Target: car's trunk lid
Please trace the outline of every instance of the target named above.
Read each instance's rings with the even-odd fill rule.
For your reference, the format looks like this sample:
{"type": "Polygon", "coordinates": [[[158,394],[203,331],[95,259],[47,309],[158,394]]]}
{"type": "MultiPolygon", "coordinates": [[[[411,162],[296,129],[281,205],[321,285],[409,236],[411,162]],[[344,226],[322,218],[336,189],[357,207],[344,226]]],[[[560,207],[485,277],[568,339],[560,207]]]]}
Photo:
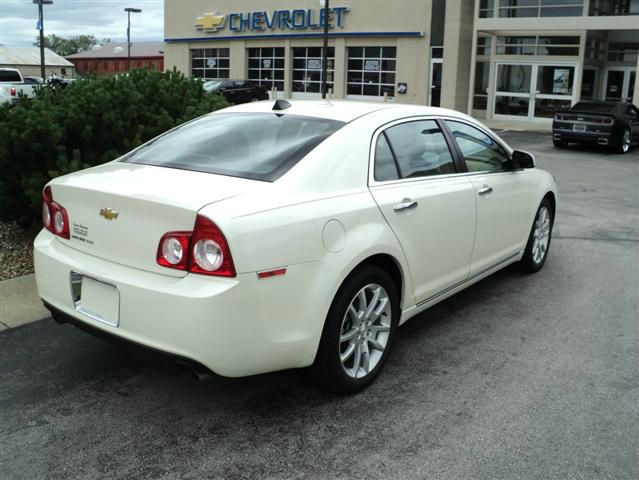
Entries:
{"type": "Polygon", "coordinates": [[[205,205],[232,197],[257,187],[263,183],[254,180],[153,166],[115,162],[54,180],[51,185],[54,200],[62,205],[68,212],[71,236],[71,240],[61,240],[76,249],[113,262],[145,270],[176,276],[184,276],[185,272],[160,266],[156,260],[158,244],[162,235],[169,231],[192,231],[198,211],[205,205]]]}

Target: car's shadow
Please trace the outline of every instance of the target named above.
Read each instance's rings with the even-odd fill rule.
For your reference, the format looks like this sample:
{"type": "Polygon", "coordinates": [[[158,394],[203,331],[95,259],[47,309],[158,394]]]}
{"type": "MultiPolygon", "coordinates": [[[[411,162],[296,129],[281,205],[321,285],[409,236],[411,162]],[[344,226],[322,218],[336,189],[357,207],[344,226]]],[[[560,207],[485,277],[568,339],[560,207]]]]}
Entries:
{"type": "MultiPolygon", "coordinates": [[[[236,379],[213,375],[204,382],[198,382],[192,373],[168,357],[143,350],[99,340],[69,325],[59,326],[49,319],[17,330],[11,335],[25,338],[14,338],[11,343],[26,342],[31,330],[37,337],[36,348],[18,353],[17,361],[24,365],[11,372],[11,365],[6,363],[0,369],[0,377],[19,376],[30,379],[17,387],[16,395],[36,402],[62,391],[86,389],[125,398],[140,395],[141,390],[171,392],[170,397],[181,402],[196,402],[206,399],[207,404],[232,402],[244,397],[247,401],[236,403],[254,411],[266,408],[270,412],[278,411],[277,405],[287,409],[297,403],[337,401],[342,397],[321,391],[308,379],[303,370],[292,370],[236,379]]],[[[385,370],[371,389],[383,390],[403,388],[399,385],[422,380],[432,372],[445,371],[447,367],[439,359],[473,341],[474,335],[459,335],[464,331],[472,332],[478,328],[473,310],[480,309],[487,300],[494,302],[496,298],[510,297],[525,285],[528,277],[509,267],[489,277],[420,314],[399,329],[385,370]]],[[[484,311],[482,328],[498,328],[499,318],[487,319],[484,311]]],[[[9,345],[9,350],[20,346],[9,345]]]]}

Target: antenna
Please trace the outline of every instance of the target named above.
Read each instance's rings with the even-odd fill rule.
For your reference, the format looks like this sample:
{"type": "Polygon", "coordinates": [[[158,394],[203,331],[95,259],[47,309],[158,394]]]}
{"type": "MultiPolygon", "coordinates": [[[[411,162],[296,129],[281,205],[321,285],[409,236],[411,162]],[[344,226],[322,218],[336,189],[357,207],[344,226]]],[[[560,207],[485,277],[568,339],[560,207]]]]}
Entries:
{"type": "Polygon", "coordinates": [[[279,111],[287,109],[291,107],[292,106],[288,101],[281,99],[277,99],[279,100],[276,100],[272,110],[277,111],[279,111]]]}

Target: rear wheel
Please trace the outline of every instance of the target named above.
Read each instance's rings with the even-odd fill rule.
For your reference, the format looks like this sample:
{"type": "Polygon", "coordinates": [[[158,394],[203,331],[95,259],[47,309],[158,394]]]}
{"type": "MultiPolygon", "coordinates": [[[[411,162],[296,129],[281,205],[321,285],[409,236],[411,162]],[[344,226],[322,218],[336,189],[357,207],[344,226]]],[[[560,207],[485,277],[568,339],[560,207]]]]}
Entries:
{"type": "Polygon", "coordinates": [[[630,151],[631,145],[631,131],[627,127],[624,131],[619,143],[616,148],[617,153],[624,154],[630,151]]]}
{"type": "Polygon", "coordinates": [[[532,273],[539,271],[543,266],[546,260],[550,246],[554,217],[551,203],[549,199],[545,198],[539,207],[533,224],[522,260],[518,263],[521,269],[532,273]]]}
{"type": "Polygon", "coordinates": [[[373,265],[366,265],[349,276],[338,292],[332,304],[327,317],[315,362],[311,368],[311,374],[322,387],[340,393],[355,393],[367,387],[381,371],[389,353],[399,317],[399,301],[395,286],[390,276],[382,269],[373,265]]]}

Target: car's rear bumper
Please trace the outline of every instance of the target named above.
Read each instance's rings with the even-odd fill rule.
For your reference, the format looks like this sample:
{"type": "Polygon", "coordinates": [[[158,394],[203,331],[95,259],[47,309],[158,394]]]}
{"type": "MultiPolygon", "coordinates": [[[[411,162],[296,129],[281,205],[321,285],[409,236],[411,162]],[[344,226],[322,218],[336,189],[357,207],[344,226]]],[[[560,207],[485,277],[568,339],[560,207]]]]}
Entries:
{"type": "Polygon", "coordinates": [[[50,232],[42,231],[34,241],[34,258],[37,286],[41,298],[60,317],[67,316],[100,332],[202,364],[217,374],[234,377],[309,365],[313,361],[321,333],[322,320],[313,316],[313,311],[305,312],[305,295],[300,293],[310,275],[309,269],[316,268],[313,263],[289,266],[285,276],[259,280],[254,272],[241,274],[234,278],[211,277],[193,274],[178,278],[145,271],[107,261],[76,250],[59,242],[50,232]],[[77,310],[72,294],[71,271],[116,286],[119,292],[119,322],[117,327],[104,323],[77,310]]]}
{"type": "Polygon", "coordinates": [[[602,145],[608,145],[612,144],[612,134],[609,132],[576,132],[572,130],[555,128],[553,131],[553,139],[559,141],[597,144],[602,145]]]}

